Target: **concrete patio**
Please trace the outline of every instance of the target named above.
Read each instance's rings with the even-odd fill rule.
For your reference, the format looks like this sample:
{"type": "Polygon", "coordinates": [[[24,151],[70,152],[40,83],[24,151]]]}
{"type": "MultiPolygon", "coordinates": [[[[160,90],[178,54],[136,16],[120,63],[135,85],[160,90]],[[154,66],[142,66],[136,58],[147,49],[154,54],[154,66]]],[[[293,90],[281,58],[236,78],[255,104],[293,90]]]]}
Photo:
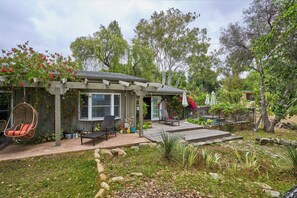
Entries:
{"type": "Polygon", "coordinates": [[[83,139],[84,144],[81,146],[80,138],[72,139],[65,139],[61,140],[61,146],[55,146],[55,142],[50,142],[34,145],[15,144],[13,143],[7,147],[0,151],[0,161],[7,160],[19,159],[38,156],[47,155],[57,154],[62,153],[79,151],[96,149],[97,148],[109,148],[130,146],[151,141],[158,142],[162,141],[160,134],[163,130],[169,133],[174,133],[179,134],[183,137],[183,141],[194,142],[222,137],[230,136],[230,133],[216,130],[210,130],[204,129],[201,126],[182,121],[181,121],[179,126],[175,126],[162,124],[155,122],[153,123],[153,127],[144,131],[144,137],[140,138],[138,133],[130,134],[118,134],[116,137],[110,134],[108,141],[104,139],[97,140],[94,147],[91,139],[83,139]]]}
{"type": "Polygon", "coordinates": [[[45,155],[49,155],[62,153],[79,151],[96,149],[97,148],[107,148],[122,147],[140,144],[141,143],[148,142],[149,140],[145,138],[140,138],[136,132],[135,134],[118,134],[115,138],[112,134],[107,141],[104,139],[97,140],[95,146],[93,146],[92,140],[84,139],[84,143],[85,144],[81,145],[80,138],[72,139],[65,139],[61,140],[61,146],[55,146],[55,142],[50,142],[34,145],[12,144],[0,151],[0,161],[7,160],[12,160],[25,158],[45,155]]]}

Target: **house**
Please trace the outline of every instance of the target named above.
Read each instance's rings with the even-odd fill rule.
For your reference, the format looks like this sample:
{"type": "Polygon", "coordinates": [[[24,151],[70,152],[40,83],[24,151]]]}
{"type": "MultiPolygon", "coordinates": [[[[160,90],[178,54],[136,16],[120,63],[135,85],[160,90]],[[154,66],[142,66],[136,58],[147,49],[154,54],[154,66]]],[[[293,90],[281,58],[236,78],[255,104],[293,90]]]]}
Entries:
{"type": "Polygon", "coordinates": [[[254,91],[250,90],[243,90],[242,93],[242,99],[248,101],[255,101],[255,96],[254,91]]]}
{"type": "Polygon", "coordinates": [[[0,118],[7,120],[12,107],[21,102],[26,101],[35,107],[39,113],[39,121],[37,133],[51,131],[55,131],[56,137],[56,146],[60,145],[61,130],[65,130],[70,131],[78,129],[87,130],[92,130],[94,126],[101,122],[105,115],[115,115],[118,123],[123,121],[127,118],[131,118],[134,124],[140,122],[140,130],[139,135],[143,136],[143,103],[146,102],[150,110],[150,119],[155,120],[159,119],[159,112],[158,103],[163,95],[173,95],[182,94],[183,90],[167,86],[164,86],[158,83],[148,82],[145,79],[123,74],[104,72],[79,71],[76,75],[79,79],[77,82],[71,82],[49,81],[46,85],[36,82],[29,82],[25,83],[23,88],[18,88],[10,89],[3,87],[0,97],[0,118]]]}

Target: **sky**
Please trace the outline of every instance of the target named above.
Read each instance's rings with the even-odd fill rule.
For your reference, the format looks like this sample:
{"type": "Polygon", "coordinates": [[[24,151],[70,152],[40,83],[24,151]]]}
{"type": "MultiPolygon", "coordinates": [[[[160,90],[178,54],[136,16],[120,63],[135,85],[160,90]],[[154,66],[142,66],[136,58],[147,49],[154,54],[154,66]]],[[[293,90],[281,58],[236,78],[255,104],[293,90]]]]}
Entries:
{"type": "Polygon", "coordinates": [[[110,22],[114,20],[118,21],[125,39],[129,42],[134,36],[134,28],[141,19],[149,19],[154,11],[160,12],[169,8],[177,8],[184,13],[191,12],[195,12],[201,16],[191,25],[201,28],[206,28],[208,37],[211,38],[211,45],[210,50],[218,49],[220,32],[221,28],[225,28],[230,23],[242,20],[242,10],[248,8],[252,0],[8,0],[0,0],[0,49],[9,49],[25,42],[29,40],[29,45],[40,52],[47,50],[52,53],[61,53],[64,55],[71,55],[70,44],[78,37],[90,35],[99,30],[100,25],[108,26],[110,22]]]}

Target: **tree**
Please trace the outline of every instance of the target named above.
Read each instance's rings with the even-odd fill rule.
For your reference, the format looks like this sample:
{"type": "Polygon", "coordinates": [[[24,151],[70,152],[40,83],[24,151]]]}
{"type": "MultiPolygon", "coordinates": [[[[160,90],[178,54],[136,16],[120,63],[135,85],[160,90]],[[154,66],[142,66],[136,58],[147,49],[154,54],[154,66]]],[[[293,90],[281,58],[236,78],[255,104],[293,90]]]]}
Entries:
{"type": "Polygon", "coordinates": [[[297,20],[297,6],[296,1],[287,1],[281,0],[276,3],[280,7],[278,16],[272,24],[272,31],[268,34],[261,37],[255,42],[253,49],[258,56],[263,57],[264,61],[266,76],[266,80],[268,84],[267,88],[273,95],[271,102],[271,108],[275,115],[273,119],[270,123],[269,131],[273,131],[275,125],[288,114],[296,114],[297,98],[297,92],[296,88],[297,82],[296,76],[297,76],[297,20]]]}
{"type": "Polygon", "coordinates": [[[273,133],[275,124],[288,113],[287,109],[296,103],[296,90],[291,88],[292,84],[296,83],[296,79],[292,78],[291,75],[296,76],[296,63],[293,58],[283,51],[290,51],[292,56],[295,53],[294,47],[287,47],[289,34],[292,42],[296,41],[296,17],[296,8],[291,7],[297,4],[293,1],[280,1],[277,3],[271,0],[254,0],[250,8],[244,11],[244,22],[245,26],[240,26],[239,23],[230,24],[227,29],[223,30],[220,40],[229,57],[236,62],[238,67],[247,68],[257,72],[259,75],[259,84],[261,111],[261,118],[263,121],[265,131],[273,133]],[[269,104],[276,117],[271,121],[268,119],[267,108],[269,104]],[[266,100],[268,92],[272,99],[266,100]],[[291,32],[285,31],[289,28],[295,30],[291,32]],[[292,11],[289,16],[287,8],[292,11]],[[281,44],[277,44],[281,41],[281,44]]]}
{"type": "Polygon", "coordinates": [[[117,72],[122,71],[120,67],[121,66],[120,61],[124,58],[127,53],[129,47],[126,41],[123,37],[119,25],[117,21],[114,21],[109,24],[107,28],[101,25],[99,31],[93,33],[93,36],[86,36],[77,38],[74,42],[72,42],[70,47],[72,51],[75,58],[81,62],[86,70],[95,70],[106,69],[111,72],[117,72]]]}
{"type": "Polygon", "coordinates": [[[257,56],[252,50],[253,44],[260,36],[268,34],[272,29],[271,25],[273,20],[276,16],[277,8],[274,3],[270,0],[254,0],[249,9],[248,9],[243,12],[244,16],[244,22],[246,26],[242,26],[237,23],[230,24],[227,28],[223,30],[220,39],[220,41],[225,51],[228,52],[228,58],[234,61],[238,67],[244,68],[248,68],[254,70],[258,72],[260,76],[260,84],[261,106],[262,113],[261,117],[263,121],[264,125],[264,130],[268,132],[270,125],[267,112],[267,103],[265,95],[266,88],[265,85],[265,77],[264,66],[262,57],[257,56]]]}
{"type": "Polygon", "coordinates": [[[130,46],[130,51],[128,59],[128,65],[130,65],[131,71],[129,74],[147,79],[149,81],[159,82],[161,80],[157,77],[159,76],[159,71],[155,64],[154,63],[154,53],[150,46],[144,45],[142,45],[138,39],[133,39],[132,44],[131,48],[130,46]]]}
{"type": "Polygon", "coordinates": [[[169,86],[172,84],[172,78],[173,72],[183,71],[181,74],[188,71],[190,59],[197,57],[206,56],[209,45],[207,42],[210,40],[206,37],[206,29],[199,30],[198,28],[189,28],[188,26],[197,19],[198,15],[190,12],[185,14],[178,9],[170,8],[166,12],[162,11],[160,13],[154,12],[149,21],[142,18],[135,28],[136,37],[142,43],[140,44],[148,45],[153,49],[155,57],[155,62],[162,74],[162,84],[166,84],[166,79],[169,86]],[[168,72],[166,77],[166,70],[168,72]]]}

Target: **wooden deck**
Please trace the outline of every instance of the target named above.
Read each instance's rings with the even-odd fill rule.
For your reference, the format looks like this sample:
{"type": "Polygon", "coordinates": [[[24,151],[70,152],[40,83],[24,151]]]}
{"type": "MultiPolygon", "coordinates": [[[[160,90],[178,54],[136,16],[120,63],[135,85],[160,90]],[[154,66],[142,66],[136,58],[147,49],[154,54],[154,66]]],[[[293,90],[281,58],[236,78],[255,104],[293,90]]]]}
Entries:
{"type": "Polygon", "coordinates": [[[161,142],[161,132],[164,131],[167,133],[176,135],[180,136],[183,142],[199,142],[211,140],[231,136],[231,133],[217,130],[205,129],[201,126],[185,122],[181,122],[180,126],[171,126],[157,123],[153,123],[153,128],[144,131],[144,136],[148,139],[155,142],[161,142]]]}

